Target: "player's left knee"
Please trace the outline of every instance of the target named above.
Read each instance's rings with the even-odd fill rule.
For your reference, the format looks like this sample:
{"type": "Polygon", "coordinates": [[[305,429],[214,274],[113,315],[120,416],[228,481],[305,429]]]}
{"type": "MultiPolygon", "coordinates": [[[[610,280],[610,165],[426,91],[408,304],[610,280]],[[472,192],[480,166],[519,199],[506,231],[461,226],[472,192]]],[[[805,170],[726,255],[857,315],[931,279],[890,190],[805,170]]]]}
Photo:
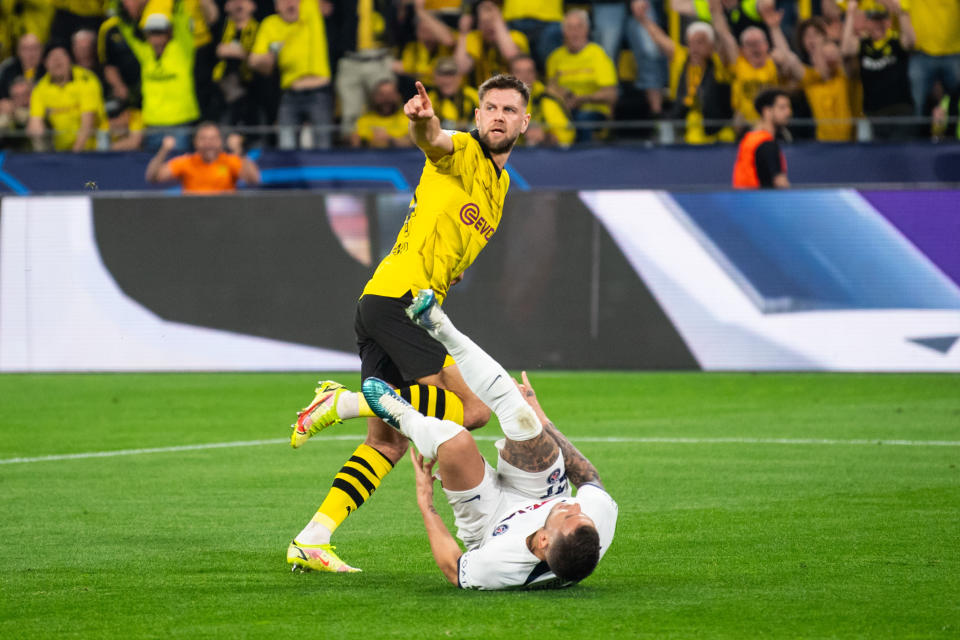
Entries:
{"type": "Polygon", "coordinates": [[[481,402],[479,402],[464,405],[464,422],[463,426],[468,430],[472,430],[480,428],[486,425],[489,421],[491,417],[491,410],[481,402]]]}

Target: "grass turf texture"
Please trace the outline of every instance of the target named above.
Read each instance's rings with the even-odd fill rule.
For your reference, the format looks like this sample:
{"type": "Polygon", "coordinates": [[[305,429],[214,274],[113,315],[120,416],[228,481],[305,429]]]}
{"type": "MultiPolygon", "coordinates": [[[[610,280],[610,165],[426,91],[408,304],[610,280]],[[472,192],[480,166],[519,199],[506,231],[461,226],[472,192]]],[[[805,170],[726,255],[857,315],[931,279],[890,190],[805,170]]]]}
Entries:
{"type": "MultiPolygon", "coordinates": [[[[617,537],[597,572],[578,587],[560,592],[464,593],[447,584],[433,563],[415,504],[410,462],[401,462],[368,505],[351,517],[334,538],[343,557],[366,571],[352,575],[291,574],[284,562],[285,546],[314,512],[341,463],[361,439],[362,424],[356,420],[319,435],[298,452],[279,444],[82,459],[0,464],[0,637],[402,637],[508,638],[707,637],[956,638],[960,629],[960,447],[851,444],[601,442],[584,438],[779,438],[960,441],[960,376],[934,375],[534,373],[533,381],[548,413],[594,463],[620,507],[617,537]]],[[[0,375],[0,459],[285,437],[295,409],[310,399],[314,377],[302,374],[0,375]]],[[[482,431],[481,451],[491,456],[495,424],[482,431]]]]}

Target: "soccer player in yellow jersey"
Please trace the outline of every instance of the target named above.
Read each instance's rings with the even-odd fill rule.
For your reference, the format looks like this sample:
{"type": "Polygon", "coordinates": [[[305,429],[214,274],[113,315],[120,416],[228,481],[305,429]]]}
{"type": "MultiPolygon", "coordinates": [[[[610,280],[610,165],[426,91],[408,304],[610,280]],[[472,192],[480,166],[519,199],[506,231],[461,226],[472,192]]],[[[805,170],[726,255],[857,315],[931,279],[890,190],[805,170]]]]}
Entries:
{"type": "MultiPolygon", "coordinates": [[[[527,86],[512,76],[496,75],[479,86],[480,105],[475,114],[476,129],[470,133],[443,131],[423,84],[416,82],[418,93],[403,106],[413,141],[426,155],[425,166],[407,218],[390,253],[381,262],[359,297],[355,327],[361,359],[361,378],[379,377],[397,388],[398,393],[424,414],[478,429],[489,420],[490,411],[468,387],[459,370],[442,345],[422,331],[404,312],[419,289],[433,289],[440,303],[485,246],[498,227],[509,182],[505,166],[516,140],[527,128],[530,116],[525,112],[529,96],[527,86]]],[[[349,418],[368,417],[367,437],[340,469],[317,513],[288,547],[287,562],[303,569],[338,572],[358,571],[338,558],[329,542],[334,530],[368,499],[407,449],[408,441],[374,415],[361,393],[351,392],[337,382],[323,381],[312,403],[300,413],[290,443],[296,448],[324,428],[349,418]]]]}

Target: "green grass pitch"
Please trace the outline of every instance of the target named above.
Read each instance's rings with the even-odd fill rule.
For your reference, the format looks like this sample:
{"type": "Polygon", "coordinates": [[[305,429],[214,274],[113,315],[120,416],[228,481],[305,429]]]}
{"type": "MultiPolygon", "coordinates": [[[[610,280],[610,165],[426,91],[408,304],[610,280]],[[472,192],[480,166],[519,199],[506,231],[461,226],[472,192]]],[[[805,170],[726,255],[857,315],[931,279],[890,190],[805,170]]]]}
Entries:
{"type": "MultiPolygon", "coordinates": [[[[579,586],[564,591],[491,593],[460,591],[447,584],[433,563],[415,502],[410,461],[401,462],[376,495],[337,532],[334,541],[345,560],[365,570],[355,575],[292,574],[283,560],[286,545],[315,511],[338,467],[363,437],[359,420],[337,426],[295,451],[283,442],[296,409],[309,400],[315,375],[280,374],[4,375],[0,385],[0,638],[268,638],[291,637],[336,638],[958,638],[960,629],[960,375],[609,373],[532,373],[532,380],[548,413],[595,464],[621,509],[616,539],[597,571],[579,586]],[[127,451],[258,440],[266,443],[157,452],[127,451]],[[108,457],[65,457],[91,452],[126,452],[108,457]]],[[[478,431],[482,452],[489,456],[497,426],[478,431]]]]}

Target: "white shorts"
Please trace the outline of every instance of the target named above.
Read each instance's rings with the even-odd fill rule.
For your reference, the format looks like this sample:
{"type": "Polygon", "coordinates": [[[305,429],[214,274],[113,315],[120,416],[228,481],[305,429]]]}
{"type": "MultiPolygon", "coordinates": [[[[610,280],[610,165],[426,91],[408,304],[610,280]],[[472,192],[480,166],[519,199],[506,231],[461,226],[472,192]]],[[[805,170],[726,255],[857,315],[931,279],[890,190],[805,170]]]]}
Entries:
{"type": "MultiPolygon", "coordinates": [[[[562,452],[558,452],[557,458],[552,465],[543,471],[535,472],[524,471],[505,461],[500,452],[496,470],[485,461],[484,477],[478,486],[470,490],[458,491],[444,490],[455,516],[458,537],[469,550],[479,545],[487,531],[499,517],[514,505],[532,500],[572,495],[566,475],[562,452]]],[[[502,439],[494,444],[501,453],[506,440],[502,439]]]]}

